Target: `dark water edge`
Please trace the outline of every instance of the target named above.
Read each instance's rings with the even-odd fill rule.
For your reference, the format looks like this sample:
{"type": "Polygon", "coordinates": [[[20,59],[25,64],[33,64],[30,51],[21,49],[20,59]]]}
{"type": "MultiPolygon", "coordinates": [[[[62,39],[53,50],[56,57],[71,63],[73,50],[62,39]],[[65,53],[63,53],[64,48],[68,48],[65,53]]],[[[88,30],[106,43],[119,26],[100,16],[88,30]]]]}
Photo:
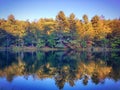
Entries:
{"type": "Polygon", "coordinates": [[[67,50],[76,51],[83,51],[96,52],[106,52],[104,51],[109,52],[116,52],[120,51],[120,49],[118,48],[113,49],[115,48],[108,48],[96,47],[90,48],[92,47],[88,48],[90,47],[86,48],[76,48],[72,49],[68,48],[54,48],[46,47],[40,48],[29,46],[31,47],[0,47],[0,51],[10,51],[21,52],[22,51],[27,52],[31,52],[35,51],[33,52],[38,51],[61,51],[59,50],[64,51],[64,50],[67,51],[65,50],[69,51],[67,50]]]}
{"type": "Polygon", "coordinates": [[[64,51],[58,50],[60,51],[45,51],[25,52],[21,52],[1,51],[0,54],[0,90],[51,90],[57,90],[61,89],[66,90],[120,90],[120,53],[118,52],[94,52],[76,51],[70,50],[66,51],[65,49],[64,51]]]}

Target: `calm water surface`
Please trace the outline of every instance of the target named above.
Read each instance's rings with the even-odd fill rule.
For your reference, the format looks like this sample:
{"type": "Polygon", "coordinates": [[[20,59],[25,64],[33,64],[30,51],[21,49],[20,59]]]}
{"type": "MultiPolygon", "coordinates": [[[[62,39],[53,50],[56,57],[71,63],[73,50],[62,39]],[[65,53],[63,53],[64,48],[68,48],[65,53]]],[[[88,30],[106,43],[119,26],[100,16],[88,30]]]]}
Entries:
{"type": "Polygon", "coordinates": [[[44,52],[40,51],[34,52],[17,52],[15,53],[7,51],[3,51],[5,52],[0,52],[0,90],[60,90],[58,89],[67,90],[120,90],[120,53],[118,52],[101,52],[97,53],[89,52],[85,52],[65,51],[56,51],[44,52]]]}

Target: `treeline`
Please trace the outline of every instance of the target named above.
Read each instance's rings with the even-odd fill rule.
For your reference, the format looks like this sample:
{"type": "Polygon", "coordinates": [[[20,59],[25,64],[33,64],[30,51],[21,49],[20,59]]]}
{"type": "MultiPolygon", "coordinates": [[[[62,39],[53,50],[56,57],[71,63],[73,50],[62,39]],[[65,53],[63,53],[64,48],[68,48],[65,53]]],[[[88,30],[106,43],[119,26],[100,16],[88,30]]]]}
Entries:
{"type": "Polygon", "coordinates": [[[41,48],[41,47],[60,48],[66,48],[64,47],[70,48],[72,49],[77,48],[96,47],[101,47],[116,48],[120,48],[120,19],[107,20],[103,17],[95,15],[91,20],[89,20],[87,15],[83,15],[82,20],[79,19],[75,17],[75,16],[72,12],[67,18],[64,13],[63,11],[60,11],[56,17],[55,19],[49,18],[41,18],[37,21],[33,21],[33,22],[17,20],[15,18],[13,15],[9,15],[7,20],[3,19],[0,19],[0,47],[20,46],[22,47],[25,46],[31,46],[41,48]]]}

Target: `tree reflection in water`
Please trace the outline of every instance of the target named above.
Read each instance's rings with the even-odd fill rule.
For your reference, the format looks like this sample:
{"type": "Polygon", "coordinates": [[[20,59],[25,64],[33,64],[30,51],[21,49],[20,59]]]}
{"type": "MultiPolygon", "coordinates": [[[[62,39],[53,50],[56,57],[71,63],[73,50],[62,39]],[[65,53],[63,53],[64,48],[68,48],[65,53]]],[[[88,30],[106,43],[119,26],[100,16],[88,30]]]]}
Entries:
{"type": "Polygon", "coordinates": [[[42,79],[47,78],[54,78],[55,82],[59,89],[62,89],[67,81],[68,84],[73,87],[75,85],[75,81],[79,80],[80,79],[82,80],[84,85],[87,85],[90,78],[92,81],[92,82],[96,84],[104,82],[105,78],[111,78],[115,80],[116,81],[120,79],[120,54],[116,52],[112,53],[108,52],[104,54],[104,52],[99,53],[85,52],[67,51],[54,51],[46,52],[39,51],[35,52],[19,52],[15,53],[7,52],[0,52],[0,77],[4,77],[5,76],[9,82],[12,82],[15,76],[24,76],[25,79],[28,79],[28,76],[32,74],[33,78],[38,78],[42,79]]]}

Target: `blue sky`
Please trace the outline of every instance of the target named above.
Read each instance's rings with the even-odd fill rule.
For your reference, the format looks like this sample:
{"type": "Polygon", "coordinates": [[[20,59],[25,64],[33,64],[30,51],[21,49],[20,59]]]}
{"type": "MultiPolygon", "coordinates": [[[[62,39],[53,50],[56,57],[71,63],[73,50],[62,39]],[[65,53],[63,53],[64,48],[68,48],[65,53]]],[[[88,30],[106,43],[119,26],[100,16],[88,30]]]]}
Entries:
{"type": "Polygon", "coordinates": [[[7,19],[8,15],[12,14],[14,15],[16,19],[23,20],[28,20],[26,19],[33,20],[38,19],[42,17],[43,18],[55,18],[58,13],[58,12],[62,10],[67,15],[65,16],[69,16],[70,13],[74,13],[75,14],[77,18],[81,19],[84,14],[87,14],[89,17],[90,18],[94,16],[95,15],[104,15],[106,19],[120,18],[120,0],[0,0],[0,18],[4,18],[7,19]]]}

